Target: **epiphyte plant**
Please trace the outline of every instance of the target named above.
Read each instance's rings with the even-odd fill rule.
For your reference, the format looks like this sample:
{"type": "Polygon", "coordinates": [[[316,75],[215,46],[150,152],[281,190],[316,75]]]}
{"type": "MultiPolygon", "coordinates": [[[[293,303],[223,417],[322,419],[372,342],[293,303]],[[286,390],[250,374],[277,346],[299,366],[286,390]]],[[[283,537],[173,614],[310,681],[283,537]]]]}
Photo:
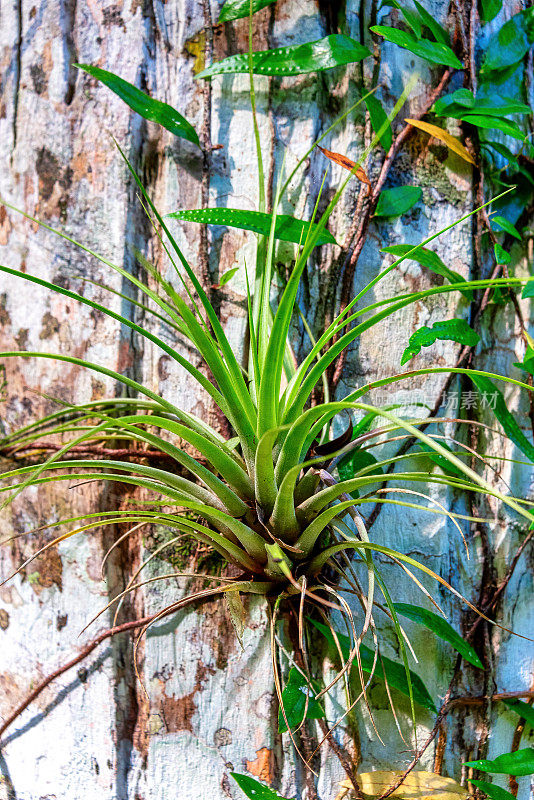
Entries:
{"type": "MultiPolygon", "coordinates": [[[[236,569],[210,586],[159,611],[154,620],[207,595],[227,597],[238,634],[242,612],[240,594],[262,594],[270,604],[274,646],[277,622],[284,608],[293,608],[298,620],[299,672],[318,700],[356,664],[362,677],[362,698],[371,677],[380,667],[380,650],[373,614],[378,607],[390,616],[397,635],[411,706],[422,697],[410,671],[399,611],[373,557],[376,552],[388,557],[418,584],[417,570],[454,590],[425,564],[369,538],[364,511],[377,503],[408,505],[428,514],[427,499],[461,536],[459,521],[472,518],[450,511],[429,496],[430,485],[492,495],[530,523],[534,518],[524,502],[498,490],[463,460],[468,448],[456,452],[438,436],[421,430],[437,422],[434,418],[411,419],[365,401],[371,387],[364,384],[341,399],[314,398],[331,364],[360,336],[404,308],[441,294],[523,286],[526,281],[516,277],[467,281],[451,275],[447,284],[370,301],[373,289],[406,259],[419,257],[430,241],[489,205],[484,205],[410,249],[361,289],[325,329],[299,365],[293,357],[290,337],[302,275],[315,246],[337,247],[326,226],[350,179],[366,181],[365,164],[369,151],[381,141],[405,101],[408,89],[379,126],[371,143],[356,162],[345,163],[350,172],[319,216],[321,190],[317,195],[312,220],[304,221],[279,213],[280,204],[308,155],[357,104],[324,132],[287,177],[282,168],[272,208],[266,209],[264,170],[255,107],[253,75],[288,76],[338,67],[366,58],[370,51],[347,36],[331,35],[317,42],[231,57],[202,71],[198,79],[215,79],[218,74],[248,72],[258,160],[258,212],[216,208],[179,210],[169,216],[186,221],[231,225],[256,232],[258,239],[255,275],[247,277],[248,351],[244,360],[234,352],[208,294],[126,156],[119,150],[137,186],[142,202],[175,272],[171,281],[144,259],[145,280],[72,240],[143,293],[142,309],[198,352],[206,369],[197,368],[163,337],[102,304],[63,287],[3,266],[0,270],[87,305],[126,326],[158,348],[191,377],[225,417],[229,437],[128,376],[69,355],[29,352],[4,352],[1,358],[54,358],[113,378],[131,391],[130,396],[72,406],[63,404],[60,410],[5,437],[1,446],[12,450],[38,442],[43,433],[62,441],[56,452],[40,464],[13,469],[4,474],[6,503],[28,487],[74,479],[121,482],[145,490],[153,503],[131,502],[129,509],[61,520],[57,525],[76,525],[45,545],[48,549],[78,532],[110,525],[164,525],[174,533],[165,548],[186,535],[209,546],[236,569]],[[332,637],[343,655],[343,666],[330,686],[317,688],[308,667],[306,640],[317,629],[332,637]],[[371,451],[391,436],[410,436],[422,446],[410,459],[410,465],[433,454],[442,472],[430,473],[422,467],[405,467],[408,455],[374,458],[371,451]],[[136,445],[129,460],[72,457],[74,447],[120,440],[136,445]],[[276,304],[272,301],[277,239],[296,244],[293,268],[276,304]],[[350,635],[345,646],[329,620],[331,610],[344,615],[350,635]],[[143,448],[152,448],[166,455],[165,465],[154,466],[143,457],[143,448]],[[361,605],[361,625],[342,594],[348,586],[361,605]],[[363,639],[367,634],[375,643],[370,664],[362,665],[363,639]],[[350,418],[345,436],[331,435],[336,417],[350,418]],[[395,462],[398,469],[388,474],[382,471],[395,462]]],[[[139,113],[198,146],[199,139],[192,126],[171,107],[151,98],[113,74],[89,65],[80,65],[85,72],[106,84],[139,113]]],[[[477,336],[465,320],[446,320],[438,327],[423,329],[410,339],[403,362],[441,337],[472,347],[477,336]]],[[[505,381],[531,391],[525,382],[479,370],[437,367],[397,374],[380,382],[386,388],[408,377],[450,371],[470,376],[477,387],[492,386],[491,380],[505,381]]],[[[282,729],[298,728],[301,722],[287,711],[274,658],[276,687],[282,700],[282,729]]],[[[399,197],[384,193],[376,213],[388,217],[399,197]]],[[[520,447],[530,446],[518,426],[507,431],[520,447]]],[[[138,572],[126,591],[143,585],[138,572]]],[[[367,102],[373,92],[364,94],[358,103],[367,102]]],[[[310,713],[311,698],[300,716],[310,713]]],[[[249,3],[256,10],[266,3],[249,3]]]]}

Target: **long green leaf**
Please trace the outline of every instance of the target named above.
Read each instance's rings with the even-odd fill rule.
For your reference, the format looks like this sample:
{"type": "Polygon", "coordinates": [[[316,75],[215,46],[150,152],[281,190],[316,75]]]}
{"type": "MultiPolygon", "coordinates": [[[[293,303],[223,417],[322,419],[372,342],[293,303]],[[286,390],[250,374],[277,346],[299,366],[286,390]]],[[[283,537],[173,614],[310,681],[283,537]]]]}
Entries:
{"type": "Polygon", "coordinates": [[[420,14],[423,24],[427,26],[437,42],[440,42],[446,45],[450,45],[450,38],[447,30],[438,23],[434,15],[425,9],[423,5],[416,0],[413,1],[420,14]]]}
{"type": "Polygon", "coordinates": [[[188,372],[212,397],[221,408],[227,408],[227,404],[222,396],[199,370],[192,366],[189,362],[157,336],[149,331],[139,326],[134,322],[106,307],[59,285],[53,284],[35,276],[0,265],[0,271],[18,277],[75,300],[92,308],[125,325],[155,344],[188,372]]]}
{"type": "Polygon", "coordinates": [[[277,0],[226,0],[220,12],[218,20],[219,24],[246,17],[252,12],[253,14],[266,7],[273,4],[277,0]]]}
{"type": "MultiPolygon", "coordinates": [[[[379,301],[357,312],[343,321],[329,328],[328,335],[318,340],[317,345],[322,344],[354,319],[374,309],[386,305],[387,307],[353,328],[339,338],[311,367],[307,375],[303,376],[303,371],[299,369],[298,376],[301,380],[300,386],[297,379],[293,383],[292,390],[286,401],[286,408],[282,422],[291,423],[297,418],[308,399],[310,394],[326,369],[345,348],[365,331],[373,327],[379,322],[406,306],[430,296],[462,290],[465,286],[454,284],[450,286],[442,286],[409,294],[398,298],[394,297],[379,301]]],[[[492,279],[484,281],[472,281],[466,282],[469,288],[520,285],[525,281],[514,278],[492,279]]],[[[384,383],[375,382],[375,386],[388,384],[389,380],[384,383]]]]}
{"type": "MultiPolygon", "coordinates": [[[[220,443],[216,433],[198,418],[183,411],[178,407],[161,397],[143,385],[121,374],[95,363],[69,356],[59,354],[27,351],[0,352],[0,358],[10,358],[14,357],[23,358],[43,358],[66,362],[85,368],[108,377],[151,399],[157,404],[159,409],[168,412],[202,435],[208,435],[215,443],[220,443]]],[[[124,402],[117,398],[116,403],[124,402]]]]}
{"type": "Polygon", "coordinates": [[[483,670],[483,665],[473,647],[459,635],[449,623],[442,617],[426,609],[421,607],[403,603],[395,603],[394,608],[398,613],[427,628],[445,641],[452,645],[456,651],[460,653],[468,662],[483,670]]]}
{"type": "Polygon", "coordinates": [[[508,135],[518,140],[523,141],[526,137],[526,133],[521,130],[515,123],[509,120],[494,116],[481,114],[466,114],[463,119],[473,125],[483,129],[488,129],[499,130],[508,135]]]}
{"type": "Polygon", "coordinates": [[[116,143],[118,149],[141,193],[172,246],[194,287],[201,301],[219,344],[232,380],[233,387],[230,388],[229,397],[233,399],[237,393],[245,414],[240,414],[233,422],[242,442],[245,458],[250,461],[254,447],[254,432],[251,421],[255,416],[256,412],[243,377],[243,374],[217,315],[197,277],[187,261],[155,205],[149,196],[139,176],[118,144],[116,143]]]}
{"type": "Polygon", "coordinates": [[[419,353],[422,347],[429,347],[438,340],[453,341],[468,346],[475,346],[480,340],[480,336],[469,325],[464,319],[451,319],[434,323],[430,329],[428,326],[423,326],[411,335],[407,346],[401,358],[401,365],[403,365],[419,353]]]}
{"type": "Polygon", "coordinates": [[[492,217],[491,221],[492,225],[497,224],[497,230],[502,230],[518,240],[522,241],[521,235],[515,226],[508,220],[504,217],[500,215],[497,215],[492,217]]]}
{"type": "Polygon", "coordinates": [[[399,46],[432,63],[445,65],[457,69],[463,69],[462,62],[459,60],[450,47],[442,42],[435,42],[425,39],[417,39],[409,33],[395,28],[379,25],[369,27],[371,31],[381,36],[387,40],[399,46]]]}
{"type": "MultiPolygon", "coordinates": [[[[381,248],[381,252],[385,252],[390,253],[398,257],[407,257],[407,260],[412,260],[428,269],[434,273],[446,278],[451,284],[465,282],[465,278],[445,265],[441,258],[433,251],[427,248],[419,247],[415,252],[411,252],[414,246],[409,244],[400,244],[381,248]]],[[[465,289],[462,293],[468,300],[472,299],[473,293],[465,289]]]]}
{"type": "MultiPolygon", "coordinates": [[[[403,664],[384,657],[376,661],[374,672],[374,677],[382,681],[386,679],[388,684],[410,698],[410,692],[403,664]]],[[[413,699],[421,706],[435,713],[436,709],[434,702],[422,680],[415,672],[409,671],[413,690],[413,699]]],[[[362,669],[368,674],[372,672],[375,655],[373,651],[361,643],[360,648],[360,654],[362,669]]],[[[331,646],[333,653],[337,653],[334,637],[328,627],[322,623],[312,619],[312,623],[325,637],[331,646]]],[[[337,636],[344,659],[348,658],[351,648],[349,637],[336,631],[337,636]]]]}
{"type": "Polygon", "coordinates": [[[251,800],[287,800],[264,784],[247,775],[231,772],[230,774],[247,797],[251,800]]]}
{"type": "MultiPolygon", "coordinates": [[[[302,44],[251,53],[251,62],[253,74],[258,74],[283,77],[325,70],[359,61],[371,55],[368,49],[354,40],[342,34],[333,34],[319,40],[302,44]]],[[[196,78],[210,78],[216,75],[249,72],[249,54],[238,54],[217,62],[198,74],[196,78]]]]}
{"type": "Polygon", "coordinates": [[[464,762],[465,766],[469,766],[475,769],[487,772],[520,776],[534,774],[534,748],[527,748],[517,751],[503,754],[492,760],[479,760],[464,762]]]}
{"type": "Polygon", "coordinates": [[[288,724],[291,729],[299,727],[305,719],[321,719],[325,717],[325,713],[319,701],[314,698],[319,689],[317,682],[310,687],[304,675],[296,667],[289,670],[288,682],[282,691],[282,703],[287,720],[287,725],[281,707],[278,714],[278,733],[285,733],[288,729],[288,724]]]}
{"type": "Polygon", "coordinates": [[[492,784],[486,781],[478,780],[471,780],[470,782],[475,786],[482,790],[491,800],[516,800],[516,797],[510,792],[495,784],[492,784]]]}
{"type": "Polygon", "coordinates": [[[369,95],[365,100],[369,114],[371,125],[375,133],[380,135],[380,142],[387,154],[392,144],[392,130],[387,115],[378,99],[373,95],[369,95]],[[383,133],[379,133],[383,129],[383,133]]]}
{"type": "Polygon", "coordinates": [[[530,460],[534,462],[534,446],[527,438],[521,429],[515,417],[509,410],[503,395],[497,387],[486,376],[473,374],[469,377],[482,395],[483,401],[486,405],[492,409],[495,416],[504,429],[507,435],[530,460]]]}
{"type": "Polygon", "coordinates": [[[133,110],[145,119],[158,123],[175,135],[185,139],[200,147],[199,138],[193,126],[178,112],[171,106],[149,96],[133,85],[114,74],[106,70],[87,64],[74,64],[74,66],[102,82],[133,110]]]}
{"type": "MultiPolygon", "coordinates": [[[[263,370],[260,389],[260,398],[258,410],[258,431],[260,435],[269,429],[279,424],[282,408],[279,397],[280,381],[280,353],[285,347],[289,327],[302,273],[320,232],[324,227],[346,188],[352,176],[365,160],[379,139],[375,136],[335,194],[320,218],[317,228],[309,234],[281,298],[274,320],[265,360],[267,368],[263,370]]],[[[394,118],[405,101],[412,84],[408,85],[388,117],[390,121],[394,118]]],[[[318,341],[313,349],[315,350],[320,346],[318,341]]]]}
{"type": "MultiPolygon", "coordinates": [[[[213,225],[233,227],[239,229],[250,230],[265,236],[269,235],[273,215],[267,213],[228,208],[212,208],[208,209],[183,210],[166,215],[175,219],[213,225]]],[[[299,244],[310,227],[310,223],[288,215],[278,214],[276,218],[274,237],[280,240],[299,244]]],[[[336,239],[327,231],[322,231],[316,244],[320,245],[330,243],[335,245],[336,239]]]]}
{"type": "MultiPolygon", "coordinates": [[[[266,556],[265,543],[262,537],[240,520],[234,518],[220,509],[200,501],[192,500],[180,490],[169,485],[149,478],[110,472],[84,472],[79,474],[86,480],[120,482],[149,489],[158,494],[171,499],[177,504],[198,514],[216,526],[225,530],[229,530],[237,539],[246,552],[255,562],[261,564],[266,562],[266,556]]],[[[33,485],[37,485],[73,479],[73,474],[64,474],[34,479],[33,485]]],[[[34,467],[28,467],[9,471],[9,475],[19,474],[23,475],[31,471],[34,467]]],[[[52,465],[52,469],[65,468],[74,463],[72,461],[52,465]]],[[[89,461],[88,466],[95,468],[101,461],[89,461]]],[[[0,487],[0,492],[7,491],[10,487],[0,487]]],[[[122,468],[129,465],[124,462],[119,462],[122,468]]],[[[191,521],[191,525],[197,526],[197,523],[191,521]]]]}
{"type": "Polygon", "coordinates": [[[518,699],[506,699],[502,702],[509,708],[525,720],[530,726],[534,728],[534,708],[527,703],[518,699]]]}

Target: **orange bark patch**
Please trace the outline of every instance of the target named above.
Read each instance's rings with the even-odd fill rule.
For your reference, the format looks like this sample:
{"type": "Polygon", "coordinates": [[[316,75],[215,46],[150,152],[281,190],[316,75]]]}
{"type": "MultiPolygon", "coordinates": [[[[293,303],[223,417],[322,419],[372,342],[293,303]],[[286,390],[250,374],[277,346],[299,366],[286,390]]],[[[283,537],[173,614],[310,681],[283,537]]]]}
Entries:
{"type": "Polygon", "coordinates": [[[9,235],[11,231],[12,227],[9,217],[6,210],[4,206],[0,206],[0,245],[5,245],[8,243],[9,235]]]}
{"type": "Polygon", "coordinates": [[[246,762],[246,767],[249,773],[269,785],[273,782],[273,760],[274,762],[272,750],[266,747],[264,747],[256,751],[257,758],[255,760],[246,762]]]}
{"type": "Polygon", "coordinates": [[[51,588],[54,584],[62,591],[62,576],[63,566],[57,548],[53,547],[46,551],[40,556],[25,570],[29,577],[32,588],[38,596],[44,588],[51,588]]]}

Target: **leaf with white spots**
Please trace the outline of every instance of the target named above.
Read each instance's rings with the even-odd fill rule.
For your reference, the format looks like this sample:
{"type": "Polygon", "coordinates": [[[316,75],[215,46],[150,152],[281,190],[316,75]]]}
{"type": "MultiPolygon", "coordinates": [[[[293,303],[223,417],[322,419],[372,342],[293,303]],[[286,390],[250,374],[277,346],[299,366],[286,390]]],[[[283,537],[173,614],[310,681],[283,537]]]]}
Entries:
{"type": "MultiPolygon", "coordinates": [[[[236,228],[244,230],[250,230],[269,237],[272,219],[272,215],[267,213],[228,208],[210,208],[206,209],[183,210],[167,214],[168,217],[180,220],[236,228]]],[[[274,237],[279,240],[297,243],[304,242],[311,225],[311,233],[316,228],[315,224],[298,219],[289,215],[278,214],[276,218],[274,237]]],[[[318,237],[317,246],[329,243],[336,244],[335,238],[325,229],[318,237]]]]}
{"type": "MultiPolygon", "coordinates": [[[[282,77],[321,71],[357,62],[371,55],[368,49],[353,39],[342,34],[333,34],[319,40],[297,45],[276,48],[264,51],[259,51],[251,53],[252,72],[258,74],[282,77]]],[[[234,55],[213,64],[195,77],[199,78],[211,78],[216,75],[249,72],[249,53],[234,55]]]]}
{"type": "Polygon", "coordinates": [[[252,800],[287,800],[264,784],[261,783],[249,776],[237,773],[230,773],[246,796],[252,800]]]}

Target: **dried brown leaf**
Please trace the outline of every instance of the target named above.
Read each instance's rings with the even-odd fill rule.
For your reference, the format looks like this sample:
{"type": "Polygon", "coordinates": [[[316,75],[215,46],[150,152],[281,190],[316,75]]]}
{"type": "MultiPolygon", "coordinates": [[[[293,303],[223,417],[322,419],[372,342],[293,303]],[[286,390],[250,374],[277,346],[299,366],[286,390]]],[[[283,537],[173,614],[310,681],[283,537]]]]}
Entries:
{"type": "MultiPolygon", "coordinates": [[[[356,163],[344,155],[330,151],[318,145],[319,150],[328,158],[337,164],[350,171],[354,169],[356,163]]],[[[369,193],[371,190],[371,183],[365,171],[359,166],[354,173],[358,179],[369,187],[369,193]]]]}

